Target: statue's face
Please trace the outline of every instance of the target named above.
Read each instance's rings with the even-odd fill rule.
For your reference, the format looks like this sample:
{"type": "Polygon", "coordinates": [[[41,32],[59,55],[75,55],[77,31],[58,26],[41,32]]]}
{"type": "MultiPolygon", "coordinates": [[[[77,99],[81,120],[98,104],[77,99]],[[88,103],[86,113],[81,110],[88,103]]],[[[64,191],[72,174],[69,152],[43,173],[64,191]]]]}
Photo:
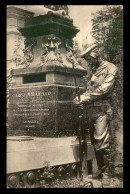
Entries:
{"type": "Polygon", "coordinates": [[[89,55],[90,56],[86,56],[84,57],[88,64],[92,70],[93,72],[97,69],[98,65],[98,61],[97,58],[95,58],[89,55]]]}
{"type": "Polygon", "coordinates": [[[85,56],[85,58],[88,63],[88,64],[93,66],[97,64],[97,59],[93,58],[95,57],[89,56],[85,56]]]}

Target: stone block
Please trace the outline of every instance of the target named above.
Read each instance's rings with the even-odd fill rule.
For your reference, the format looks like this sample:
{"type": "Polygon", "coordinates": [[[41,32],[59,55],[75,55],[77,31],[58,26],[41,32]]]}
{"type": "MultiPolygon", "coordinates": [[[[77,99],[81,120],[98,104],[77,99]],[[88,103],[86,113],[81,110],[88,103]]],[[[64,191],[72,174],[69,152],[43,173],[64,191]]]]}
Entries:
{"type": "Polygon", "coordinates": [[[78,118],[79,114],[79,108],[72,102],[75,96],[75,88],[73,87],[61,86],[57,85],[53,86],[52,85],[48,86],[38,85],[40,86],[20,87],[10,89],[9,95],[10,101],[8,109],[8,117],[9,131],[12,131],[11,134],[14,133],[14,135],[22,135],[51,136],[65,136],[76,135],[78,131],[79,122],[78,118]]]}

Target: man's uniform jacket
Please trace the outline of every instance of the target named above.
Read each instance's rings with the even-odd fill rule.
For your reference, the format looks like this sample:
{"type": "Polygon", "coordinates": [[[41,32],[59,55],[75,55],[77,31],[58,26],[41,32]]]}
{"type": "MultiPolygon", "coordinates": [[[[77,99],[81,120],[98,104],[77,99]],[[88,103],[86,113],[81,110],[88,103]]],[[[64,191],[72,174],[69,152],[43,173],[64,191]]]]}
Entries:
{"type": "Polygon", "coordinates": [[[96,150],[99,150],[108,147],[109,144],[108,139],[109,135],[108,116],[108,112],[111,113],[111,107],[109,102],[114,86],[117,73],[117,67],[113,64],[107,61],[102,61],[102,62],[95,72],[92,76],[88,84],[87,85],[87,91],[80,96],[80,101],[83,102],[87,101],[89,95],[89,103],[87,103],[86,108],[88,117],[91,124],[93,124],[94,129],[94,145],[96,150]]]}

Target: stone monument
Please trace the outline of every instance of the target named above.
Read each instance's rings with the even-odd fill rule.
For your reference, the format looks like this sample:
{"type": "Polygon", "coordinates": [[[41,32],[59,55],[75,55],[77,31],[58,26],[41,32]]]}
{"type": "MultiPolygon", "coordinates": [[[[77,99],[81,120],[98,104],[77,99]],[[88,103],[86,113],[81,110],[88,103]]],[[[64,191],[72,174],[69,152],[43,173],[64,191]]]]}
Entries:
{"type": "MultiPolygon", "coordinates": [[[[68,15],[68,7],[64,6],[53,6],[53,10],[49,8],[47,14],[34,17],[26,18],[24,27],[18,29],[25,38],[25,47],[23,51],[24,55],[22,62],[17,68],[12,70],[11,73],[15,81],[15,86],[10,90],[9,97],[10,100],[8,118],[9,127],[7,131],[8,135],[27,135],[45,137],[56,137],[76,135],[76,130],[78,126],[78,113],[72,101],[75,96],[75,91],[73,70],[71,62],[68,60],[67,55],[69,54],[73,55],[73,38],[80,30],[73,25],[73,20],[68,15]]],[[[78,84],[83,90],[82,76],[86,74],[86,70],[78,64],[75,58],[75,72],[78,84]]]]}
{"type": "MultiPolygon", "coordinates": [[[[73,55],[73,38],[79,31],[73,24],[73,20],[67,15],[66,10],[62,10],[60,6],[54,10],[48,9],[46,13],[47,14],[26,18],[24,27],[18,29],[25,38],[24,44],[23,57],[20,63],[16,66],[17,68],[11,70],[11,74],[15,81],[13,86],[9,90],[8,116],[7,139],[7,187],[12,188],[26,187],[26,188],[39,187],[41,178],[45,180],[48,178],[46,174],[50,177],[50,171],[46,172],[46,168],[48,163],[52,167],[54,175],[59,177],[70,174],[75,177],[79,168],[79,142],[77,137],[78,127],[78,119],[79,113],[77,107],[72,103],[76,95],[76,91],[74,79],[74,71],[76,76],[77,82],[80,87],[81,93],[84,88],[82,82],[82,76],[87,74],[85,69],[79,65],[75,58],[75,68],[73,69],[72,65],[68,58],[68,55],[73,55]]],[[[87,160],[94,161],[94,150],[90,142],[88,142],[88,147],[87,160]]],[[[92,165],[86,162],[85,167],[88,165],[89,172],[92,171],[92,165]]]]}

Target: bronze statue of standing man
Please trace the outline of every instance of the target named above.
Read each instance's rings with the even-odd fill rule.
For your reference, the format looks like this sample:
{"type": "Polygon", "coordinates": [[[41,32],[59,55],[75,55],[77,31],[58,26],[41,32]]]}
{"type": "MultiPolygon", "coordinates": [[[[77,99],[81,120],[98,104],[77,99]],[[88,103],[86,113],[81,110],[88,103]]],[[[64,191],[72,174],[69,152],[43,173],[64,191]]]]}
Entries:
{"type": "Polygon", "coordinates": [[[84,106],[86,106],[87,113],[91,127],[90,129],[91,133],[91,140],[93,145],[95,149],[96,160],[97,160],[98,171],[94,174],[92,176],[93,179],[100,178],[102,178],[103,173],[107,167],[108,163],[106,159],[107,150],[109,147],[109,138],[110,134],[109,125],[109,118],[112,113],[112,111],[111,106],[109,102],[111,97],[114,86],[117,73],[117,67],[113,64],[107,61],[102,58],[102,53],[99,53],[99,50],[97,49],[97,45],[92,45],[91,47],[87,48],[87,50],[80,56],[82,57],[87,61],[92,71],[92,75],[89,82],[87,83],[87,87],[86,92],[81,95],[80,98],[80,103],[77,97],[74,99],[74,103],[77,104],[84,104],[84,106]]]}

